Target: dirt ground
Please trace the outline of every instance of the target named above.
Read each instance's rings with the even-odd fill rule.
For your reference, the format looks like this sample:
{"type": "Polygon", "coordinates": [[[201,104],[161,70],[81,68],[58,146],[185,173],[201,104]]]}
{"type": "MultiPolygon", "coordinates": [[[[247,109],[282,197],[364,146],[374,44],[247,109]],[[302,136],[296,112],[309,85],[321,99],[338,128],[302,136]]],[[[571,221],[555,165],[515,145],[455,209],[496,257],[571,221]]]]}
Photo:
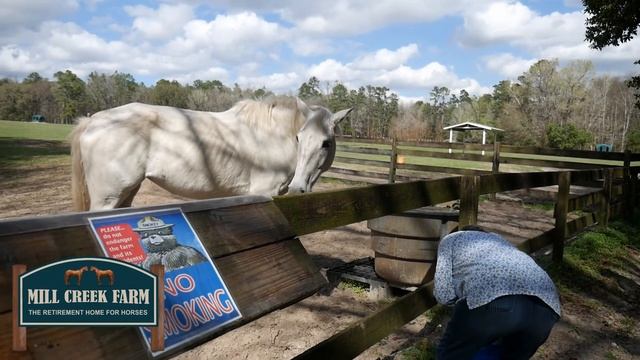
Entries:
{"type": "MultiPolygon", "coordinates": [[[[275,311],[247,325],[229,332],[203,345],[179,355],[178,359],[289,359],[389,302],[370,299],[366,292],[352,286],[331,285],[314,295],[282,310],[275,311]]],[[[554,329],[549,340],[535,357],[541,359],[599,359],[610,358],[629,359],[638,358],[640,351],[638,343],[632,344],[617,336],[616,324],[621,316],[609,307],[596,313],[580,299],[563,298],[564,308],[563,319],[554,329]]],[[[57,214],[71,211],[69,163],[63,161],[52,163],[36,163],[19,167],[0,167],[0,219],[13,217],[57,214]]],[[[300,237],[302,242],[322,271],[354,260],[373,255],[368,230],[364,222],[300,237]]],[[[483,201],[480,205],[479,224],[504,235],[513,242],[532,237],[553,227],[552,211],[525,207],[518,203],[510,201],[483,201]]],[[[411,353],[402,353],[403,349],[427,339],[436,344],[448,318],[446,310],[438,308],[417,318],[360,355],[360,359],[412,358],[411,353]]],[[[184,200],[167,193],[151,183],[145,183],[134,202],[134,206],[178,202],[184,200]]],[[[632,324],[627,326],[626,339],[637,339],[638,327],[632,324]]],[[[315,190],[333,188],[341,185],[322,183],[315,190]]],[[[637,260],[640,268],[640,255],[637,260]]]]}

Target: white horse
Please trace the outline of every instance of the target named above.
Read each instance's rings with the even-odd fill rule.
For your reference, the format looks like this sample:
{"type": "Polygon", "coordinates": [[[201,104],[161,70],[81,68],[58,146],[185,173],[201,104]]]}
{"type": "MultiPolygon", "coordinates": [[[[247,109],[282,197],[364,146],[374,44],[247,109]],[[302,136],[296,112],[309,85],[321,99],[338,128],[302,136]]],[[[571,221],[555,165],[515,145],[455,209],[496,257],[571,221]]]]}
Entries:
{"type": "Polygon", "coordinates": [[[310,191],[322,172],[329,169],[335,155],[334,126],[349,113],[349,108],[333,114],[322,106],[308,106],[298,98],[273,98],[261,102],[249,100],[241,101],[227,111],[218,113],[194,111],[170,107],[133,103],[99,112],[88,118],[81,119],[71,135],[73,177],[72,186],[75,209],[80,210],[94,210],[130,206],[144,178],[149,179],[170,192],[195,199],[246,194],[274,195],[310,191]]]}

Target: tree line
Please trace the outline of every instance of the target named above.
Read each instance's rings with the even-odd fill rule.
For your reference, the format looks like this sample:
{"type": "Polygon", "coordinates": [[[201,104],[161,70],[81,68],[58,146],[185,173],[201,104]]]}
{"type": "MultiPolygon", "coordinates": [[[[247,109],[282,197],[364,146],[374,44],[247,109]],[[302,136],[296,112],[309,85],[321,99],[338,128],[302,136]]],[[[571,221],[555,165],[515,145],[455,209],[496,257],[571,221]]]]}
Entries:
{"type": "MultiPolygon", "coordinates": [[[[640,151],[640,108],[636,106],[633,89],[627,86],[627,79],[604,75],[597,76],[589,61],[576,61],[561,67],[557,60],[539,60],[514,81],[504,80],[493,86],[492,93],[476,96],[462,90],[455,92],[443,86],[432,87],[421,100],[409,103],[403,102],[388,87],[367,85],[352,90],[340,82],[324,83],[313,77],[299,86],[295,95],[311,104],[323,105],[334,111],[350,107],[354,109],[347,120],[341,123],[339,131],[345,135],[368,138],[396,138],[405,140],[438,141],[446,140],[442,127],[466,121],[470,121],[500,128],[499,139],[505,143],[517,145],[532,145],[565,148],[588,149],[599,143],[612,144],[617,152],[629,148],[634,151],[640,151]]],[[[225,111],[239,100],[248,98],[259,99],[274,94],[269,89],[243,89],[238,85],[228,86],[217,80],[197,80],[190,84],[184,85],[174,80],[161,79],[151,86],[136,81],[132,75],[118,72],[107,74],[92,72],[85,81],[69,70],[56,72],[50,81],[34,72],[19,82],[0,78],[0,120],[29,121],[34,114],[44,115],[49,123],[72,123],[76,117],[136,101],[206,111],[225,111]]],[[[478,142],[480,134],[461,133],[456,140],[478,142]]]]}

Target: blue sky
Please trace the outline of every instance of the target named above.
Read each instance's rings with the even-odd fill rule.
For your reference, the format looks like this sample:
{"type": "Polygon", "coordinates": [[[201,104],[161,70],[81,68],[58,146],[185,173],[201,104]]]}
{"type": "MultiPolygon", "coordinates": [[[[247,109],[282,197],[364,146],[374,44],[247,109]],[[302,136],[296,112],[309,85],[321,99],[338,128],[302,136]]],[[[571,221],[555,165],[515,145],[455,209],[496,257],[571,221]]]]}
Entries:
{"type": "Polygon", "coordinates": [[[110,73],[116,70],[132,74],[137,80],[152,84],[160,78],[174,79],[187,84],[196,79],[218,79],[229,85],[237,83],[244,87],[266,87],[280,93],[294,93],[298,86],[312,75],[318,77],[326,87],[338,80],[352,88],[367,84],[387,86],[407,100],[425,96],[433,86],[446,86],[455,91],[465,89],[474,94],[488,92],[500,79],[514,79],[537,60],[557,58],[562,65],[574,60],[591,60],[596,74],[627,75],[634,71],[632,63],[640,52],[640,40],[636,39],[618,48],[608,48],[600,52],[590,49],[584,41],[584,16],[581,3],[575,0],[556,1],[548,0],[517,1],[503,0],[378,0],[305,1],[301,0],[260,1],[256,0],[189,1],[27,0],[4,0],[0,10],[0,76],[19,80],[34,70],[49,78],[57,70],[70,69],[85,78],[92,71],[110,73]]]}

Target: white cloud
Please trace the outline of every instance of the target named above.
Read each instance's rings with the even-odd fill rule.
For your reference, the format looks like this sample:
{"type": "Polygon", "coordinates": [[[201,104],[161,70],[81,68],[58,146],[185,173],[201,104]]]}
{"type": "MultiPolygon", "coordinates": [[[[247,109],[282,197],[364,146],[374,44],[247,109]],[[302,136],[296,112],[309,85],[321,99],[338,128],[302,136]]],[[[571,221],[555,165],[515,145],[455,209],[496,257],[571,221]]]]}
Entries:
{"type": "MultiPolygon", "coordinates": [[[[636,38],[630,42],[618,47],[608,47],[599,52],[590,48],[584,39],[586,14],[579,10],[564,13],[558,12],[539,14],[520,2],[500,0],[482,7],[477,11],[468,11],[464,13],[464,23],[460,40],[463,45],[476,47],[499,44],[508,45],[527,53],[529,58],[540,59],[551,59],[556,58],[562,63],[573,60],[592,60],[598,69],[619,74],[631,71],[640,49],[640,39],[636,38]]],[[[514,77],[535,60],[516,57],[510,54],[501,53],[485,57],[484,61],[486,68],[504,76],[514,77]]],[[[573,1],[564,5],[570,6],[573,1]]]]}
{"type": "MultiPolygon", "coordinates": [[[[481,94],[490,92],[491,88],[483,87],[474,79],[458,77],[451,69],[438,62],[431,62],[419,68],[414,68],[398,62],[395,67],[389,67],[387,61],[381,61],[378,68],[361,69],[359,59],[376,59],[376,54],[380,54],[380,50],[374,53],[365,55],[352,62],[346,64],[333,59],[328,59],[310,67],[308,71],[308,76],[315,76],[321,81],[333,82],[340,81],[351,87],[356,87],[364,85],[385,86],[397,92],[425,93],[435,86],[446,86],[454,92],[464,89],[473,94],[481,94]]],[[[399,48],[398,53],[411,53],[415,51],[412,46],[399,48]],[[406,51],[408,47],[412,51],[406,51]]],[[[386,49],[383,53],[390,51],[386,49]]]]}
{"type": "Polygon", "coordinates": [[[145,39],[156,40],[164,40],[169,39],[180,33],[184,25],[194,18],[193,9],[190,5],[180,4],[170,5],[172,4],[162,4],[156,9],[154,9],[143,5],[125,6],[124,9],[127,14],[134,18],[132,26],[135,35],[138,35],[145,39]]]}
{"type": "Polygon", "coordinates": [[[199,52],[208,52],[220,60],[238,62],[251,60],[258,55],[261,49],[270,49],[287,38],[287,31],[276,23],[267,21],[252,12],[243,12],[238,14],[226,15],[217,15],[214,20],[208,22],[203,20],[193,20],[184,25],[184,33],[167,44],[166,51],[173,54],[180,54],[185,56],[199,52]]]}
{"type": "Polygon", "coordinates": [[[22,28],[33,29],[38,27],[43,21],[72,11],[78,9],[78,2],[75,0],[61,0],[57,1],[43,0],[14,0],[12,1],[2,1],[0,5],[0,34],[7,33],[13,33],[22,28]]]}
{"type": "Polygon", "coordinates": [[[418,46],[414,43],[405,46],[394,51],[386,49],[381,49],[372,54],[365,55],[359,58],[354,61],[354,67],[361,69],[391,69],[399,66],[403,64],[412,57],[418,54],[418,46]]]}
{"type": "Polygon", "coordinates": [[[238,76],[237,82],[239,85],[251,88],[261,88],[263,87],[276,92],[284,92],[295,89],[306,79],[302,79],[298,73],[294,72],[289,72],[287,73],[274,73],[269,75],[257,76],[238,76]]]}
{"type": "Polygon", "coordinates": [[[501,53],[494,55],[488,56],[484,58],[486,68],[492,71],[510,79],[515,79],[530,68],[538,59],[526,59],[515,56],[509,53],[501,53]]]}
{"type": "Polygon", "coordinates": [[[551,45],[570,44],[584,41],[584,27],[585,15],[579,11],[567,13],[554,12],[547,15],[540,15],[526,6],[519,2],[512,3],[502,1],[490,4],[481,11],[465,13],[463,30],[464,28],[463,43],[469,46],[479,46],[504,42],[535,51],[551,45]]]}
{"type": "MultiPolygon", "coordinates": [[[[434,21],[445,16],[458,13],[469,7],[487,1],[459,0],[451,0],[446,2],[434,0],[381,0],[377,1],[361,0],[342,0],[329,5],[325,2],[308,2],[292,0],[273,4],[270,10],[278,11],[285,20],[294,23],[299,31],[310,34],[320,34],[332,36],[340,36],[360,34],[392,24],[434,21]]],[[[248,2],[241,2],[245,7],[248,2]]]]}

